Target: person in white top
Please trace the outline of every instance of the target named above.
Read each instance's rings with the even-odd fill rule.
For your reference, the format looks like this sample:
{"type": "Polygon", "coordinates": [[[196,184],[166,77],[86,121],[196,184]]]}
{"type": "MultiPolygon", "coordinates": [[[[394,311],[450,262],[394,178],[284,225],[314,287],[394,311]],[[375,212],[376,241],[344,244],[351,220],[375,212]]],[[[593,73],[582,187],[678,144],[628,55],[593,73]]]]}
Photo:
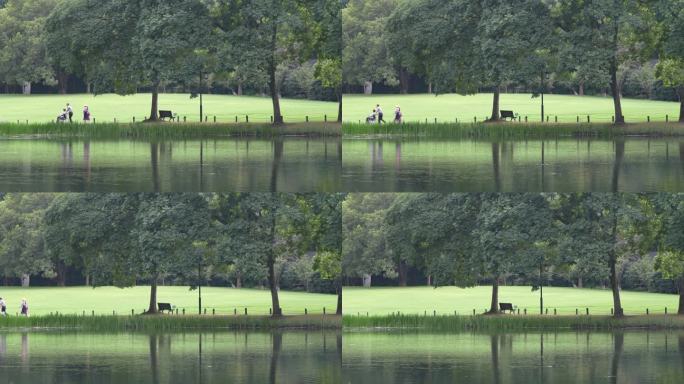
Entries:
{"type": "Polygon", "coordinates": [[[383,118],[383,112],[379,104],[377,104],[376,107],[376,111],[378,118],[378,124],[385,123],[386,123],[383,118]]]}
{"type": "Polygon", "coordinates": [[[67,106],[66,111],[68,115],[69,121],[70,123],[74,121],[72,120],[73,116],[73,109],[69,103],[67,103],[66,108],[67,106]]]}

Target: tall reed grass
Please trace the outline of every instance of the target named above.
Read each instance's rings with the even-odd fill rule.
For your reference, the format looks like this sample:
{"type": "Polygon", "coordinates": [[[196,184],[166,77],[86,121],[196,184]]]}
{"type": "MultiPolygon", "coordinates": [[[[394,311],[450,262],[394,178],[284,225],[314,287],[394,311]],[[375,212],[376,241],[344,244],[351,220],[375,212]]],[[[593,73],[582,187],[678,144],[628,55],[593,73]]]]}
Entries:
{"type": "Polygon", "coordinates": [[[684,125],[675,123],[630,124],[622,126],[616,126],[612,124],[531,124],[510,122],[512,123],[457,123],[431,124],[415,123],[393,124],[343,124],[342,131],[345,136],[362,135],[420,137],[466,139],[487,139],[504,140],[567,137],[586,137],[611,138],[625,136],[684,136],[684,125]]]}
{"type": "Polygon", "coordinates": [[[76,137],[108,139],[195,139],[219,137],[257,137],[302,136],[318,137],[329,136],[341,136],[341,130],[340,125],[336,123],[316,123],[288,124],[280,126],[276,126],[269,124],[252,124],[176,123],[169,122],[165,123],[125,123],[70,124],[66,123],[26,124],[0,123],[0,136],[16,136],[61,137],[76,137]]]}
{"type": "Polygon", "coordinates": [[[149,315],[122,316],[60,315],[54,315],[27,317],[13,316],[0,318],[0,329],[46,328],[65,329],[73,329],[91,331],[158,331],[196,329],[200,330],[221,329],[255,330],[288,329],[341,329],[341,317],[332,315],[287,316],[279,318],[273,318],[266,316],[217,316],[207,315],[203,316],[149,315]]]}
{"type": "Polygon", "coordinates": [[[489,315],[463,316],[445,315],[429,316],[395,314],[386,316],[344,316],[343,323],[344,328],[375,328],[406,329],[430,331],[458,332],[467,331],[487,331],[536,330],[558,330],[565,329],[588,330],[604,330],[638,328],[659,329],[684,329],[684,316],[670,315],[630,316],[618,319],[610,316],[588,316],[584,315],[574,316],[545,316],[489,315]]]}

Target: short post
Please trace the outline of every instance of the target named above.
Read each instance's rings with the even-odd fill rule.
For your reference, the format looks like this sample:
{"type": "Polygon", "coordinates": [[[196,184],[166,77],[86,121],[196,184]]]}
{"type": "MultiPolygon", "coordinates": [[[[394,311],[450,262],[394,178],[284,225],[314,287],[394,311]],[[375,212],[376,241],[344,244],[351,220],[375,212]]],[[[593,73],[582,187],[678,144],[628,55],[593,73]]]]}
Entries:
{"type": "Polygon", "coordinates": [[[527,310],[528,309],[524,308],[524,315],[527,315],[527,310]]]}
{"type": "Polygon", "coordinates": [[[576,307],[576,317],[578,314],[578,310],[576,307]]]}
{"type": "Polygon", "coordinates": [[[650,123],[650,115],[647,115],[647,122],[650,123]]]}
{"type": "Polygon", "coordinates": [[[589,309],[587,306],[586,311],[586,315],[589,315],[589,309]]]}
{"type": "Polygon", "coordinates": [[[649,315],[649,310],[650,309],[646,308],[646,315],[649,315]]]}
{"type": "Polygon", "coordinates": [[[554,316],[557,315],[557,310],[558,309],[554,308],[554,316]]]}
{"type": "Polygon", "coordinates": [[[577,116],[577,123],[579,123],[579,116],[577,116]]]}
{"type": "Polygon", "coordinates": [[[272,315],[272,308],[269,308],[269,315],[272,315]]]}
{"type": "Polygon", "coordinates": [[[182,315],[185,315],[185,308],[182,308],[182,315]]]}
{"type": "Polygon", "coordinates": [[[132,121],[134,124],[135,122],[135,116],[133,116],[132,121]]]}
{"type": "Polygon", "coordinates": [[[424,317],[428,316],[427,315],[427,311],[425,309],[424,311],[424,317]]]}
{"type": "Polygon", "coordinates": [[[556,114],[555,119],[555,123],[558,123],[558,118],[556,114]]]}
{"type": "Polygon", "coordinates": [[[473,310],[473,315],[477,314],[476,313],[476,311],[474,308],[473,310]]]}
{"type": "Polygon", "coordinates": [[[615,117],[613,116],[611,116],[611,122],[614,123],[615,121],[615,117]]]}
{"type": "Polygon", "coordinates": [[[546,121],[548,124],[549,120],[549,115],[547,115],[546,117],[546,121]]]}
{"type": "Polygon", "coordinates": [[[518,118],[518,122],[521,122],[522,120],[522,118],[519,114],[518,118]]]}
{"type": "Polygon", "coordinates": [[[326,313],[326,309],[327,308],[323,307],[323,312],[324,316],[326,313]]]}
{"type": "Polygon", "coordinates": [[[95,124],[96,120],[97,119],[93,118],[93,124],[95,124]]]}
{"type": "Polygon", "coordinates": [[[134,309],[131,309],[131,314],[133,317],[134,313],[134,309]]]}
{"type": "Polygon", "coordinates": [[[612,316],[614,314],[614,310],[611,306],[610,312],[612,316]]]}
{"type": "Polygon", "coordinates": [[[177,307],[175,310],[175,314],[178,315],[179,314],[179,310],[177,307]]]}
{"type": "Polygon", "coordinates": [[[247,315],[248,314],[247,307],[245,307],[244,310],[244,314],[247,315]]]}
{"type": "Polygon", "coordinates": [[[213,116],[213,122],[216,123],[217,121],[217,120],[216,116],[213,116]]]}
{"type": "Polygon", "coordinates": [[[238,123],[238,117],[236,114],[235,119],[235,123],[238,123]]]}
{"type": "Polygon", "coordinates": [[[187,116],[184,116],[183,118],[183,122],[186,123],[187,121],[187,116]]]}
{"type": "Polygon", "coordinates": [[[525,123],[529,122],[528,121],[528,116],[525,116],[525,123]]]}
{"type": "Polygon", "coordinates": [[[308,310],[306,307],[304,310],[304,314],[307,315],[308,315],[308,310]]]}
{"type": "Polygon", "coordinates": [[[519,316],[520,312],[520,310],[518,307],[517,309],[517,313],[519,316]]]}
{"type": "Polygon", "coordinates": [[[204,315],[208,314],[207,313],[207,309],[205,307],[204,309],[204,315]]]}
{"type": "Polygon", "coordinates": [[[477,118],[475,115],[474,120],[475,124],[477,122],[477,118]]]}
{"type": "Polygon", "coordinates": [[[246,117],[246,122],[249,123],[249,116],[248,115],[244,116],[246,117]]]}
{"type": "Polygon", "coordinates": [[[666,114],[665,119],[666,123],[669,122],[669,116],[670,115],[666,114]]]}
{"type": "Polygon", "coordinates": [[[664,312],[667,316],[668,310],[667,312],[667,307],[665,307],[664,312]]]}
{"type": "Polygon", "coordinates": [[[308,124],[309,120],[309,118],[308,114],[305,118],[305,120],[308,124]]]}
{"type": "Polygon", "coordinates": [[[435,118],[434,121],[435,124],[437,124],[437,118],[435,118]]]}
{"type": "Polygon", "coordinates": [[[208,122],[208,115],[205,115],[205,120],[204,118],[205,123],[208,122]]]}
{"type": "Polygon", "coordinates": [[[433,310],[433,317],[437,316],[436,315],[436,310],[433,310]]]}
{"type": "Polygon", "coordinates": [[[324,117],[324,122],[327,122],[327,114],[325,114],[324,117]]]}
{"type": "Polygon", "coordinates": [[[212,308],[212,315],[215,315],[215,308],[212,308]]]}
{"type": "Polygon", "coordinates": [[[545,308],[545,315],[548,315],[548,308],[545,308]]]}
{"type": "Polygon", "coordinates": [[[112,312],[113,317],[114,316],[116,316],[116,314],[114,310],[112,312]]]}
{"type": "Polygon", "coordinates": [[[587,115],[587,123],[590,123],[590,115],[587,115]]]}

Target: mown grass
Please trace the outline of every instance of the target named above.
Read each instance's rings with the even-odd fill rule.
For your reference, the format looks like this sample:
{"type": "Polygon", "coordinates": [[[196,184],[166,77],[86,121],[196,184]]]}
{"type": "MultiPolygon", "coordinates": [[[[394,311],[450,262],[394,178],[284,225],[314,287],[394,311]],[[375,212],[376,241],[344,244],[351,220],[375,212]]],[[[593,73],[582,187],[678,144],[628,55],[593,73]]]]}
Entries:
{"type": "MultiPolygon", "coordinates": [[[[473,122],[475,118],[480,122],[491,115],[492,97],[491,92],[465,96],[456,94],[430,95],[426,94],[392,95],[379,94],[371,95],[343,95],[345,122],[363,122],[377,103],[383,107],[386,121],[393,121],[393,109],[398,105],[402,108],[404,122],[434,122],[435,117],[440,122],[473,122]]],[[[581,122],[586,122],[587,114],[592,122],[610,123],[614,114],[612,97],[547,94],[545,98],[545,115],[549,117],[549,122],[555,122],[557,117],[559,123],[576,123],[578,115],[581,122]]],[[[679,118],[679,103],[675,102],[622,98],[623,113],[627,122],[633,123],[651,121],[665,122],[666,116],[670,122],[679,118]]],[[[531,122],[541,122],[541,100],[528,94],[503,93],[500,97],[500,110],[513,110],[524,122],[526,117],[531,122]]]]}
{"type": "MultiPolygon", "coordinates": [[[[54,120],[68,102],[74,107],[74,121],[82,121],[82,107],[88,104],[92,118],[99,122],[132,122],[134,117],[136,121],[142,121],[150,114],[151,94],[142,93],[128,96],[105,94],[95,96],[87,94],[45,95],[0,95],[0,122],[21,122],[42,123],[54,120]]],[[[245,122],[248,116],[250,122],[268,123],[273,113],[271,97],[220,95],[203,95],[204,114],[212,123],[215,115],[219,123],[234,123],[236,118],[240,122],[245,122]]],[[[309,121],[323,122],[327,116],[328,121],[336,120],[338,111],[338,104],[334,102],[282,98],[281,103],[281,112],[286,123],[305,122],[308,115],[309,121]]],[[[179,117],[181,121],[199,122],[199,98],[191,99],[188,94],[176,94],[164,93],[159,95],[159,110],[170,110],[179,117]]]]}
{"type": "Polygon", "coordinates": [[[602,123],[596,124],[531,124],[512,122],[503,122],[495,124],[485,123],[435,123],[373,124],[344,123],[341,130],[345,136],[368,135],[441,138],[464,139],[483,139],[492,140],[573,137],[610,138],[629,136],[667,137],[684,136],[684,124],[674,123],[652,123],[628,124],[620,126],[602,123]]]}
{"type": "Polygon", "coordinates": [[[0,123],[0,136],[8,136],[65,137],[75,138],[79,137],[101,139],[138,139],[142,140],[159,139],[195,139],[219,137],[259,137],[298,136],[320,137],[341,135],[340,125],[336,123],[312,123],[290,124],[279,126],[260,123],[251,124],[175,123],[170,122],[164,123],[122,123],[70,124],[66,123],[22,124],[0,123]]]}
{"type": "Polygon", "coordinates": [[[343,320],[344,329],[365,328],[403,329],[421,331],[455,332],[472,331],[504,331],[527,330],[559,330],[563,329],[584,330],[605,330],[641,328],[650,329],[684,329],[684,316],[670,315],[630,316],[618,319],[610,316],[594,316],[578,315],[574,316],[560,315],[556,316],[524,315],[481,315],[469,316],[441,315],[435,316],[431,314],[426,316],[414,315],[395,314],[386,316],[364,316],[344,315],[343,320]]]}
{"type": "Polygon", "coordinates": [[[195,315],[146,315],[116,316],[68,315],[55,314],[51,315],[26,317],[18,316],[0,317],[0,330],[33,329],[39,328],[48,329],[61,329],[91,331],[151,331],[196,330],[232,329],[243,330],[298,329],[336,329],[341,328],[341,317],[333,315],[286,316],[278,318],[274,318],[267,316],[247,316],[237,315],[233,316],[195,315]]]}

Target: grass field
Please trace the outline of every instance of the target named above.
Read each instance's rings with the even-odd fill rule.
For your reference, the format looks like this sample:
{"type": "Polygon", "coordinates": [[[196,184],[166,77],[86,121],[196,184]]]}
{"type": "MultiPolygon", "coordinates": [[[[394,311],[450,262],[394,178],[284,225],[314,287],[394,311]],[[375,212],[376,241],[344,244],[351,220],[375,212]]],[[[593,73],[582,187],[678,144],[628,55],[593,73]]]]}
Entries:
{"type": "MultiPolygon", "coordinates": [[[[131,122],[134,116],[138,122],[149,116],[151,101],[151,94],[139,94],[127,96],[108,94],[95,96],[86,94],[71,94],[67,95],[0,95],[0,122],[17,122],[42,123],[54,120],[68,102],[74,107],[76,121],[82,121],[82,107],[88,105],[92,116],[98,122],[131,122]]],[[[213,117],[217,116],[217,122],[234,123],[237,115],[240,122],[245,122],[245,116],[249,115],[249,122],[269,122],[273,113],[271,98],[264,97],[218,95],[207,95],[203,96],[204,113],[212,123],[213,117]]],[[[337,119],[338,103],[293,99],[281,99],[281,111],[286,122],[304,122],[307,116],[313,121],[324,121],[325,115],[332,121],[337,119]]],[[[199,98],[190,99],[188,94],[160,94],[159,99],[159,110],[170,110],[181,118],[186,117],[188,122],[199,122],[199,98]]]]}
{"type": "MultiPolygon", "coordinates": [[[[442,123],[455,122],[458,117],[458,122],[473,122],[476,116],[479,122],[490,116],[492,107],[492,94],[481,94],[465,96],[450,94],[436,96],[423,94],[419,95],[343,95],[344,111],[343,117],[345,122],[364,122],[376,104],[380,104],[385,114],[384,120],[391,122],[393,118],[393,112],[396,105],[401,107],[405,122],[434,122],[435,118],[442,123]]],[[[608,97],[557,95],[545,95],[545,113],[553,123],[558,116],[558,122],[576,123],[578,115],[581,122],[586,122],[589,114],[592,122],[610,122],[614,112],[612,99],[608,97]]],[[[679,103],[636,99],[622,99],[623,113],[627,122],[646,122],[648,116],[654,121],[664,121],[667,114],[670,121],[679,119],[679,103]]],[[[501,94],[500,109],[513,111],[521,116],[523,121],[526,115],[531,123],[541,121],[540,98],[531,98],[531,94],[501,94]]]]}
{"type": "MultiPolygon", "coordinates": [[[[9,314],[13,315],[19,312],[20,300],[25,297],[28,301],[31,315],[45,315],[56,312],[67,315],[82,315],[83,311],[90,315],[94,310],[96,315],[112,315],[113,311],[118,315],[130,315],[132,310],[139,314],[148,307],[150,287],[139,286],[134,288],[99,287],[94,289],[87,287],[34,287],[28,288],[0,287],[0,297],[4,298],[7,304],[9,314]]],[[[267,315],[271,306],[271,299],[269,290],[220,288],[216,287],[202,287],[202,304],[210,314],[214,308],[217,315],[232,315],[236,308],[238,314],[243,314],[246,307],[249,315],[267,315]]],[[[285,315],[303,315],[305,307],[312,314],[321,314],[325,306],[327,313],[334,313],[336,305],[336,295],[280,291],[280,304],[285,315]]],[[[198,292],[181,286],[159,286],[158,291],[158,302],[169,302],[181,311],[184,307],[187,314],[196,314],[198,309],[198,292]]]]}
{"type": "MultiPolygon", "coordinates": [[[[344,287],[344,315],[366,314],[382,316],[398,312],[408,315],[432,314],[435,310],[437,315],[452,314],[456,311],[460,315],[471,315],[474,308],[477,313],[482,313],[489,308],[491,297],[491,286],[480,286],[471,288],[443,287],[435,289],[431,287],[380,287],[368,289],[353,287],[344,287]]],[[[558,314],[574,315],[577,308],[583,314],[588,307],[591,315],[609,315],[612,307],[612,296],[610,290],[544,287],[544,303],[552,315],[554,307],[558,314]]],[[[626,315],[644,315],[647,307],[652,314],[663,314],[666,306],[669,313],[677,313],[678,295],[641,292],[623,291],[620,298],[626,315]]],[[[539,314],[539,291],[532,292],[530,287],[518,286],[502,286],[499,290],[499,301],[511,303],[520,308],[521,315],[525,309],[531,314],[539,314]]]]}

